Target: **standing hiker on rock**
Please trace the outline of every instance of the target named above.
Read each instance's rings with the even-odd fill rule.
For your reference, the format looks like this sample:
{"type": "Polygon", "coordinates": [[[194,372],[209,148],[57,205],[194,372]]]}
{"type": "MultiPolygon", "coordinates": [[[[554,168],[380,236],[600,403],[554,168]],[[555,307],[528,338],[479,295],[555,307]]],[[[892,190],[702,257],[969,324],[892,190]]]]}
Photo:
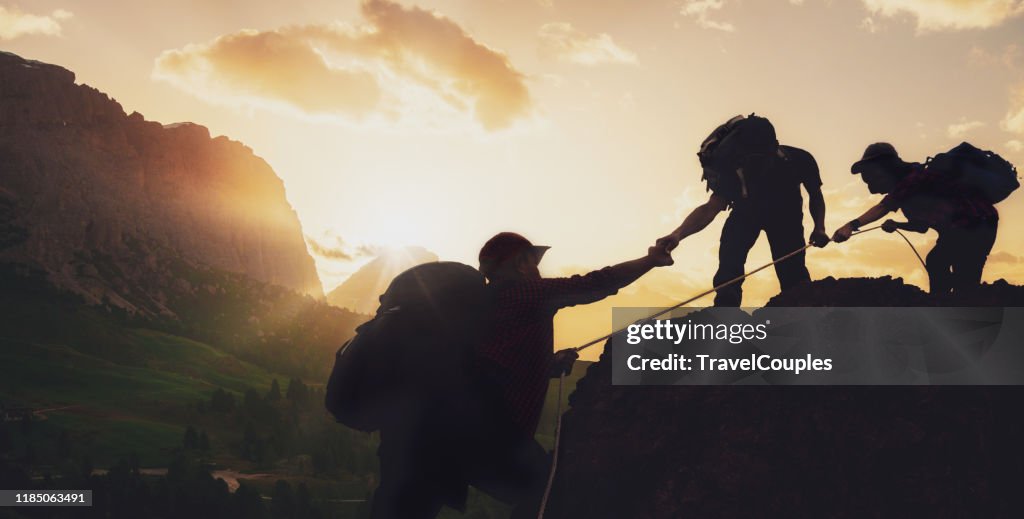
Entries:
{"type": "MultiPolygon", "coordinates": [[[[722,230],[719,253],[719,266],[712,283],[716,286],[743,275],[748,254],[763,230],[767,236],[774,260],[805,246],[803,231],[803,203],[800,190],[801,186],[807,191],[810,211],[814,224],[810,239],[811,244],[822,248],[830,241],[824,229],[825,204],[821,189],[822,182],[816,162],[811,154],[799,148],[779,145],[774,128],[767,119],[752,114],[748,117],[738,116],[719,127],[704,141],[698,154],[711,196],[707,202],[693,210],[676,230],[657,241],[670,252],[683,239],[702,230],[714,220],[718,214],[731,208],[731,212],[722,230]]],[[[805,264],[805,254],[801,252],[776,264],[775,268],[782,291],[811,280],[805,264]]],[[[718,290],[715,299],[715,306],[740,306],[742,299],[741,281],[718,290]]]]}
{"type": "Polygon", "coordinates": [[[924,164],[904,162],[891,144],[881,142],[868,145],[861,160],[851,166],[851,173],[860,175],[872,194],[886,194],[883,199],[860,216],[837,230],[832,238],[837,242],[844,242],[861,227],[878,220],[893,211],[902,210],[908,221],[900,222],[889,219],[882,224],[882,229],[888,232],[903,230],[923,233],[933,228],[939,234],[935,245],[925,259],[931,294],[955,293],[979,285],[988,255],[996,239],[999,216],[994,204],[1003,199],[1019,186],[1013,166],[994,153],[981,151],[966,142],[924,164]]]}

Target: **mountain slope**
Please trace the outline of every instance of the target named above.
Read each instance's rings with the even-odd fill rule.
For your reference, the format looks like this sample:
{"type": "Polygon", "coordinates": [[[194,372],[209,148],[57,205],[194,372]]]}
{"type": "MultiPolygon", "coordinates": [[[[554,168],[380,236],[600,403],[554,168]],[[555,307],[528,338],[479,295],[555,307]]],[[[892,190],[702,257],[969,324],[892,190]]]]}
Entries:
{"type": "Polygon", "coordinates": [[[9,53],[0,53],[0,211],[8,217],[0,227],[0,261],[28,264],[47,272],[53,284],[76,293],[93,303],[105,302],[142,315],[171,314],[166,304],[169,277],[157,267],[160,259],[168,257],[245,276],[317,297],[324,295],[312,259],[306,249],[298,219],[285,197],[284,185],[270,167],[245,146],[224,137],[210,138],[207,128],[189,123],[166,126],[145,119],[138,113],[126,115],[119,104],[92,87],[75,84],[74,73],[60,67],[27,60],[9,53]]]}
{"type": "MultiPolygon", "coordinates": [[[[278,373],[318,379],[325,376],[334,352],[364,318],[322,302],[322,289],[296,215],[286,199],[283,183],[266,163],[245,146],[224,137],[211,138],[205,128],[190,123],[163,126],[136,113],[126,116],[120,105],[92,87],[75,84],[71,71],[0,52],[0,302],[17,316],[1,335],[34,343],[81,343],[75,333],[48,341],[56,329],[77,329],[49,316],[57,302],[77,314],[112,315],[121,326],[148,329],[198,341],[278,373]],[[98,312],[79,310],[79,306],[94,307],[98,312]]],[[[147,356],[144,340],[135,347],[121,340],[120,357],[147,356]]]]}
{"type": "Polygon", "coordinates": [[[362,267],[327,295],[327,303],[363,314],[373,315],[379,304],[379,297],[398,274],[416,265],[438,261],[437,255],[421,247],[406,247],[402,248],[385,250],[372,260],[362,267]]]}

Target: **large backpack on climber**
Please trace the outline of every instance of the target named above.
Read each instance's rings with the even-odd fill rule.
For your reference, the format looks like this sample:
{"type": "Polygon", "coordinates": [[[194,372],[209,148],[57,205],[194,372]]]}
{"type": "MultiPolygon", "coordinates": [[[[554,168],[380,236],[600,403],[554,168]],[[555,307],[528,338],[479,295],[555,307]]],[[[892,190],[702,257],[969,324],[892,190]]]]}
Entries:
{"type": "Polygon", "coordinates": [[[748,180],[744,175],[743,167],[745,158],[753,155],[778,153],[778,143],[775,130],[771,122],[766,118],[752,114],[748,116],[737,115],[718,127],[702,142],[698,155],[702,169],[702,179],[707,185],[708,190],[732,202],[748,196],[748,180]]]}
{"type": "Polygon", "coordinates": [[[929,158],[926,162],[925,166],[929,172],[950,176],[967,189],[977,192],[994,204],[1002,201],[1020,186],[1016,168],[1010,163],[992,151],[984,151],[966,142],[962,143],[948,151],[929,158]]]}
{"type": "Polygon", "coordinates": [[[456,262],[433,262],[414,267],[395,277],[380,299],[380,305],[373,319],[357,328],[355,337],[339,349],[326,389],[325,406],[337,421],[355,429],[370,432],[422,410],[426,401],[435,401],[464,388],[473,355],[489,325],[491,311],[483,274],[472,267],[456,262]]]}

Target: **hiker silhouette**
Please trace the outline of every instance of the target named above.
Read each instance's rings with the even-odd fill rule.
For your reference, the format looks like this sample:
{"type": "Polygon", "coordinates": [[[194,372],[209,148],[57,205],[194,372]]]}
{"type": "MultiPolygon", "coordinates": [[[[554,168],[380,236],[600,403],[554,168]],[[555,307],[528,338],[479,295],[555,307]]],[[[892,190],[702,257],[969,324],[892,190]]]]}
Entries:
{"type": "Polygon", "coordinates": [[[400,414],[381,427],[380,484],[373,497],[371,515],[372,519],[418,519],[435,517],[443,505],[464,509],[468,484],[514,506],[513,518],[536,516],[551,457],[534,438],[550,378],[569,372],[578,355],[572,349],[553,354],[553,317],[560,308],[599,301],[625,287],[656,266],[672,265],[671,257],[663,247],[651,246],[643,257],[581,275],[544,279],[537,268],[548,247],[534,245],[522,235],[506,232],[494,236],[480,249],[480,270],[486,278],[490,321],[488,330],[474,350],[461,380],[441,396],[420,394],[413,404],[403,408],[416,412],[400,414]]]}
{"type": "MultiPolygon", "coordinates": [[[[711,194],[708,201],[694,209],[674,231],[658,240],[658,245],[671,252],[681,240],[704,229],[722,212],[731,209],[722,231],[719,252],[719,266],[713,281],[718,286],[743,274],[748,253],[763,231],[767,235],[773,259],[778,259],[805,246],[803,231],[803,205],[800,186],[807,190],[814,227],[809,242],[818,247],[823,247],[830,241],[824,229],[825,205],[818,166],[810,153],[795,147],[779,145],[774,128],[768,119],[752,114],[746,117],[737,116],[720,126],[703,142],[699,153],[704,179],[711,194]]],[[[805,255],[802,251],[774,266],[783,291],[811,280],[805,265],[805,255]]],[[[716,306],[739,306],[742,301],[742,280],[718,290],[714,302],[716,306]]]]}
{"type": "Polygon", "coordinates": [[[993,202],[1003,199],[1019,185],[1013,167],[996,155],[981,151],[965,143],[946,154],[937,155],[935,161],[924,164],[903,161],[892,144],[881,142],[868,145],[861,160],[852,165],[851,172],[860,175],[872,194],[886,194],[883,199],[860,216],[837,230],[832,238],[837,242],[844,242],[861,227],[878,220],[893,211],[902,210],[908,221],[885,220],[881,228],[887,232],[903,230],[921,233],[934,229],[939,234],[935,246],[926,256],[925,263],[929,278],[929,292],[937,295],[961,292],[980,284],[984,267],[997,235],[999,216],[993,202]],[[970,164],[979,164],[975,170],[967,171],[970,164]]]}

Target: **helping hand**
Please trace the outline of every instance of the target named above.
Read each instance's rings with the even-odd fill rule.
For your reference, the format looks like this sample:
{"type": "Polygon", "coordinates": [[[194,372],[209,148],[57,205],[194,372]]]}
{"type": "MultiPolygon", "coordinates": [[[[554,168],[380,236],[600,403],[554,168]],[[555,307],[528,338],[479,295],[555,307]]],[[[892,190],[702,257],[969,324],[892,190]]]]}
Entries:
{"type": "Polygon", "coordinates": [[[667,235],[658,239],[656,242],[655,246],[659,247],[664,248],[666,252],[671,252],[677,247],[681,240],[673,233],[667,235]]]}
{"type": "Polygon", "coordinates": [[[824,229],[825,228],[815,228],[812,232],[809,238],[809,242],[815,247],[822,248],[826,246],[830,241],[828,236],[824,229]]]}
{"type": "Polygon", "coordinates": [[[854,231],[850,224],[846,224],[835,232],[832,238],[833,241],[840,243],[847,241],[852,235],[854,231]]]}
{"type": "Polygon", "coordinates": [[[664,266],[669,266],[674,264],[674,261],[668,248],[664,245],[656,244],[648,249],[647,255],[647,259],[651,261],[654,265],[659,267],[664,266]]]}
{"type": "Polygon", "coordinates": [[[552,376],[567,375],[572,371],[573,364],[579,356],[578,352],[572,349],[566,349],[555,352],[552,368],[552,376]]]}
{"type": "Polygon", "coordinates": [[[900,223],[888,218],[881,226],[882,230],[888,233],[894,232],[900,228],[900,223]]]}

